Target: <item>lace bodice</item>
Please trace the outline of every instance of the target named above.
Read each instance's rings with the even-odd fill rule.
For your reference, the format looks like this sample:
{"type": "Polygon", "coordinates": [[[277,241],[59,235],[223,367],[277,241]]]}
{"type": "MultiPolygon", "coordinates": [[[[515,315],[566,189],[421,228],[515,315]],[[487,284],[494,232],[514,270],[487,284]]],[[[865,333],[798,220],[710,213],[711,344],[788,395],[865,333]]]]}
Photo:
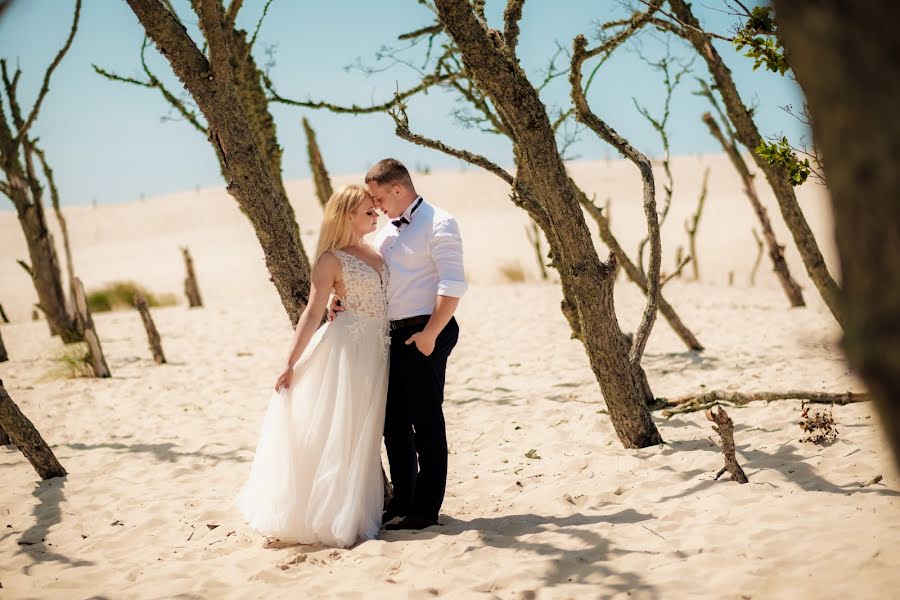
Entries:
{"type": "Polygon", "coordinates": [[[359,316],[377,319],[386,320],[387,314],[386,288],[388,274],[386,265],[382,262],[382,276],[373,267],[358,257],[341,250],[332,250],[341,263],[343,281],[346,292],[342,299],[344,305],[347,311],[355,313],[359,316]]]}

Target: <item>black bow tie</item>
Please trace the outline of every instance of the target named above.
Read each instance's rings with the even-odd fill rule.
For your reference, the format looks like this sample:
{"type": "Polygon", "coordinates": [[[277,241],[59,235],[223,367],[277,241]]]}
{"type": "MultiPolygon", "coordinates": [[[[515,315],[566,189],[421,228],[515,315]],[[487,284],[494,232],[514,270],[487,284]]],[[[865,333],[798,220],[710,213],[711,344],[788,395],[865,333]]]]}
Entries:
{"type": "Polygon", "coordinates": [[[408,224],[411,222],[405,217],[401,216],[399,219],[391,221],[394,226],[398,229],[404,224],[408,224]]]}

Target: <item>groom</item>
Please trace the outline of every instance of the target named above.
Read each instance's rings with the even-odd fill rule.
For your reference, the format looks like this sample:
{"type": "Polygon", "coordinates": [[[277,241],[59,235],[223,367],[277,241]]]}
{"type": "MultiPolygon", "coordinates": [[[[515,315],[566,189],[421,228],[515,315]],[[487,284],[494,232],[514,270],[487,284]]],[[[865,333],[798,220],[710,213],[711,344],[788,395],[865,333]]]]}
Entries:
{"type": "Polygon", "coordinates": [[[366,175],[365,181],[375,204],[393,221],[376,234],[375,244],[389,269],[387,292],[391,345],[384,437],[389,462],[394,495],[382,514],[386,530],[421,529],[437,524],[446,486],[448,451],[442,406],[447,360],[458,339],[459,328],[453,315],[466,289],[460,233],[456,221],[449,213],[426,202],[416,191],[408,171],[400,161],[389,158],[377,162],[366,175]],[[401,516],[398,523],[388,523],[401,516]]]}

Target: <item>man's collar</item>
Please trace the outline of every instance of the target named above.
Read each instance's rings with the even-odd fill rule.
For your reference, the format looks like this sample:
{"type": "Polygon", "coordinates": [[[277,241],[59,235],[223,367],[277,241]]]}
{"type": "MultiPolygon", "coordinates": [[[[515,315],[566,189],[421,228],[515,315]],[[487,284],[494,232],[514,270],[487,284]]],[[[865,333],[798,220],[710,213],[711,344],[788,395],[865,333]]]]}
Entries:
{"type": "Polygon", "coordinates": [[[413,215],[420,206],[425,201],[420,194],[407,208],[401,215],[398,219],[405,217],[407,221],[411,222],[413,215]]]}

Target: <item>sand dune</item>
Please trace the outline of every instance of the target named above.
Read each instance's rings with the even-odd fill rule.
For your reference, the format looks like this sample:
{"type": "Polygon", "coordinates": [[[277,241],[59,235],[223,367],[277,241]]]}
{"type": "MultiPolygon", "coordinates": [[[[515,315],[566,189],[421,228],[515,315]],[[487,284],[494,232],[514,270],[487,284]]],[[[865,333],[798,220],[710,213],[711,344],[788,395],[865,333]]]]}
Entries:
{"type": "MultiPolygon", "coordinates": [[[[153,311],[170,364],[154,365],[136,313],[101,313],[94,316],[114,377],[106,381],[59,377],[59,341],[49,337],[45,323],[29,321],[34,292],[14,258],[27,256],[14,214],[0,213],[0,299],[14,323],[0,327],[12,360],[0,365],[0,379],[54,448],[69,477],[41,483],[18,451],[0,448],[0,598],[232,598],[331,597],[662,598],[888,598],[900,590],[900,481],[868,403],[834,408],[840,440],[825,448],[799,442],[799,401],[786,401],[729,410],[735,422],[738,457],[751,480],[747,486],[712,478],[723,462],[713,432],[701,414],[656,419],[666,444],[642,450],[622,450],[607,418],[603,401],[580,344],[570,339],[556,283],[536,281],[536,265],[524,231],[528,218],[508,201],[504,184],[486,173],[450,173],[415,177],[424,196],[459,216],[472,288],[460,307],[461,338],[448,369],[445,411],[451,448],[449,484],[440,526],[424,532],[391,532],[347,550],[300,546],[269,550],[241,521],[231,502],[248,470],[269,390],[289,341],[290,329],[249,224],[222,189],[204,190],[116,205],[67,209],[78,271],[89,288],[114,279],[136,279],[154,291],[181,293],[180,243],[191,246],[206,307],[191,310],[182,305],[153,311]],[[529,281],[505,284],[499,267],[520,264],[529,281]],[[859,487],[880,473],[882,483],[859,487]]],[[[797,388],[838,391],[862,389],[838,351],[839,332],[789,247],[788,258],[811,306],[790,310],[765,261],[753,288],[746,283],[756,252],[751,211],[723,156],[677,157],[675,203],[663,232],[667,266],[684,238],[683,220],[694,208],[703,167],[711,165],[710,194],[699,237],[703,283],[674,280],[665,293],[708,350],[700,355],[687,353],[663,320],[656,325],[643,362],[656,395],[673,396],[710,389],[777,390],[797,388]]],[[[613,228],[632,253],[642,233],[638,182],[627,163],[573,163],[572,174],[602,201],[611,196],[613,228]]],[[[812,186],[801,188],[802,205],[834,265],[825,196],[812,186]]],[[[307,181],[288,184],[308,248],[321,216],[307,181]]],[[[620,279],[616,300],[623,329],[636,327],[644,301],[632,285],[620,279]]],[[[789,241],[770,196],[764,194],[784,243],[789,241]]]]}

